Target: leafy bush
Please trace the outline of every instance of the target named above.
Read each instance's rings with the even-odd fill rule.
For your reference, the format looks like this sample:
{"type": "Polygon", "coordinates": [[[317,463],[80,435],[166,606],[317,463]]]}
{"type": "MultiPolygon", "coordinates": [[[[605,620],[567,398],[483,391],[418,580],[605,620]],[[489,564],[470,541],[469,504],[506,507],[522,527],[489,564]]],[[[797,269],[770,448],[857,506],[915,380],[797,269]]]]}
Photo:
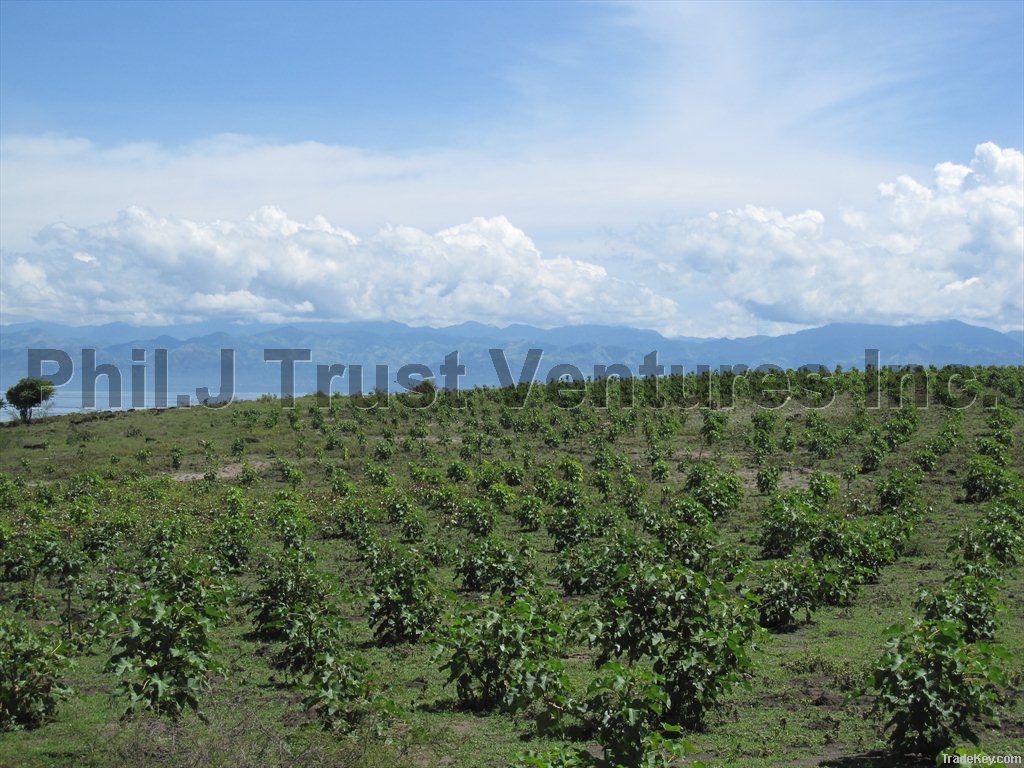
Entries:
{"type": "Polygon", "coordinates": [[[837,606],[848,605],[860,591],[860,587],[865,578],[863,569],[854,564],[845,563],[832,559],[817,561],[818,579],[816,586],[816,601],[824,605],[837,606]]]}
{"type": "Polygon", "coordinates": [[[797,561],[782,563],[767,574],[764,583],[758,587],[755,593],[759,600],[760,622],[762,626],[775,629],[786,629],[800,623],[801,613],[804,620],[809,620],[811,611],[817,607],[820,585],[820,576],[816,564],[797,561]]]}
{"type": "Polygon", "coordinates": [[[593,540],[582,542],[562,551],[552,573],[567,595],[577,595],[594,594],[607,585],[611,578],[609,571],[614,571],[612,560],[612,552],[606,543],[593,540]]]}
{"type": "Polygon", "coordinates": [[[485,537],[492,532],[496,524],[494,507],[489,503],[474,499],[469,499],[462,503],[459,510],[459,524],[477,537],[485,537]]]}
{"type": "Polygon", "coordinates": [[[659,675],[641,666],[627,667],[615,662],[609,662],[602,666],[588,688],[586,706],[587,716],[604,751],[604,757],[608,764],[616,766],[669,766],[668,758],[681,755],[681,748],[664,750],[672,745],[663,735],[666,729],[662,720],[671,707],[670,698],[664,687],[664,679],[659,675]]]}
{"type": "Polygon", "coordinates": [[[455,683],[458,698],[465,704],[483,709],[498,708],[514,710],[525,708],[536,699],[550,699],[557,704],[564,694],[564,675],[557,657],[565,651],[565,632],[557,599],[552,596],[530,598],[520,597],[464,613],[454,618],[447,636],[443,638],[436,653],[449,656],[440,669],[449,673],[448,684],[455,683]]]}
{"type": "Polygon", "coordinates": [[[940,590],[934,593],[922,592],[918,600],[918,606],[926,620],[936,622],[943,621],[959,623],[963,626],[963,634],[966,642],[990,641],[994,639],[996,628],[995,618],[997,602],[995,584],[991,581],[969,574],[957,576],[947,581],[940,590]]]}
{"type": "Polygon", "coordinates": [[[878,497],[879,508],[883,511],[890,511],[901,508],[915,502],[918,495],[919,474],[915,471],[893,470],[884,478],[876,482],[876,490],[878,497]]]}
{"type": "Polygon", "coordinates": [[[487,496],[490,501],[502,512],[507,511],[514,503],[517,497],[516,492],[509,486],[504,483],[497,482],[488,489],[487,496]]]}
{"type": "Polygon", "coordinates": [[[377,461],[386,463],[393,455],[395,451],[395,444],[390,440],[383,440],[374,445],[373,456],[377,461]]]}
{"type": "Polygon", "coordinates": [[[919,415],[915,406],[911,404],[902,407],[887,418],[883,426],[883,436],[890,451],[894,450],[901,444],[907,441],[914,434],[919,422],[919,415]]]}
{"type": "Polygon", "coordinates": [[[559,468],[565,480],[571,483],[580,483],[583,479],[583,468],[579,461],[570,456],[564,456],[559,463],[559,468]]]}
{"type": "Polygon", "coordinates": [[[807,415],[807,431],[805,437],[807,448],[819,459],[828,459],[834,455],[842,443],[842,435],[825,421],[819,414],[813,412],[807,415]]]}
{"type": "Polygon", "coordinates": [[[880,435],[875,435],[868,444],[864,447],[859,464],[863,473],[867,473],[875,471],[879,468],[890,451],[889,446],[880,435]]]}
{"type": "Polygon", "coordinates": [[[373,591],[369,611],[369,622],[378,641],[387,643],[417,640],[435,624],[438,611],[436,594],[425,565],[418,557],[401,550],[376,569],[373,575],[373,591]]]}
{"type": "Polygon", "coordinates": [[[52,716],[60,700],[70,694],[70,689],[63,685],[62,678],[70,662],[63,652],[63,642],[41,633],[35,633],[0,608],[0,731],[8,731],[40,725],[52,716]]]}
{"type": "Polygon", "coordinates": [[[473,547],[464,554],[456,569],[458,576],[462,579],[464,589],[471,591],[491,591],[499,589],[508,595],[529,588],[533,581],[530,553],[509,543],[495,539],[487,539],[473,547]]]}
{"type": "Polygon", "coordinates": [[[371,513],[367,506],[357,499],[353,499],[329,510],[324,524],[324,534],[329,537],[339,537],[358,541],[363,540],[368,536],[370,529],[371,513]]]}
{"type": "Polygon", "coordinates": [[[412,510],[402,514],[398,521],[403,539],[410,542],[422,539],[426,530],[427,522],[425,517],[422,512],[412,510]]]}
{"type": "Polygon", "coordinates": [[[304,479],[304,475],[295,463],[279,457],[274,464],[279,474],[282,481],[287,483],[294,488],[301,484],[304,479]]]}
{"type": "Polygon", "coordinates": [[[759,492],[766,495],[777,492],[780,475],[780,471],[777,466],[770,464],[764,464],[758,470],[756,476],[756,484],[759,492]]]}
{"type": "Polygon", "coordinates": [[[560,552],[570,547],[596,535],[597,531],[596,523],[592,515],[582,508],[562,508],[550,512],[545,519],[546,530],[554,541],[555,549],[560,552]]]}
{"type": "Polygon", "coordinates": [[[543,503],[541,499],[532,495],[527,495],[521,499],[519,504],[514,511],[514,516],[518,525],[524,530],[529,531],[537,531],[544,523],[543,503]]]}
{"type": "Polygon", "coordinates": [[[370,685],[367,679],[365,665],[359,658],[353,656],[343,657],[332,654],[324,654],[316,658],[311,671],[304,681],[304,687],[308,692],[301,702],[304,710],[314,712],[327,729],[338,732],[348,732],[371,710],[375,703],[370,685]]]}
{"type": "Polygon", "coordinates": [[[224,616],[220,605],[213,601],[202,604],[179,601],[174,595],[148,590],[141,593],[129,608],[125,620],[127,627],[117,638],[108,666],[120,679],[121,687],[129,695],[129,711],[141,708],[148,709],[177,718],[188,708],[198,712],[200,694],[210,687],[210,675],[222,669],[212,656],[218,649],[212,638],[214,621],[224,616]]]}
{"type": "Polygon", "coordinates": [[[808,490],[812,498],[817,502],[821,504],[827,503],[837,496],[839,492],[838,480],[835,476],[824,472],[813,472],[808,483],[808,490]]]}
{"type": "Polygon", "coordinates": [[[973,529],[966,530],[949,546],[949,551],[958,554],[965,560],[974,561],[991,560],[1003,566],[1011,566],[1017,563],[1024,552],[1024,514],[1008,504],[999,502],[991,504],[973,529]]]}
{"type": "Polygon", "coordinates": [[[700,433],[704,443],[710,446],[721,441],[724,437],[726,428],[728,423],[728,416],[725,412],[709,409],[703,409],[702,414],[702,424],[700,429],[700,433]]]}
{"type": "Polygon", "coordinates": [[[275,658],[277,664],[295,677],[314,671],[320,657],[336,653],[341,644],[342,623],[332,606],[303,604],[298,606],[281,621],[280,638],[283,642],[275,658]]]}
{"type": "Polygon", "coordinates": [[[305,605],[319,607],[328,603],[329,590],[325,579],[314,571],[309,563],[309,555],[302,550],[287,551],[277,560],[261,568],[258,588],[246,598],[257,635],[268,639],[280,637],[284,629],[284,623],[288,616],[305,605]]]}
{"type": "Polygon", "coordinates": [[[960,738],[977,743],[972,721],[983,716],[993,717],[998,699],[995,685],[1007,685],[1007,679],[996,662],[1006,656],[994,647],[983,644],[970,644],[964,637],[962,625],[948,621],[919,621],[909,627],[897,626],[890,628],[891,637],[873,672],[871,686],[875,693],[874,713],[885,718],[885,727],[894,750],[904,754],[919,754],[933,758],[960,738]]]}
{"type": "Polygon", "coordinates": [[[701,462],[694,465],[687,476],[685,488],[690,491],[694,499],[704,506],[715,519],[738,508],[742,495],[742,480],[738,475],[722,470],[710,462],[701,462]]]}
{"type": "Polygon", "coordinates": [[[993,462],[1001,467],[1006,467],[1009,463],[1009,452],[1005,444],[993,437],[984,436],[977,439],[975,448],[978,454],[984,456],[989,457],[993,462]]]}
{"type": "Polygon", "coordinates": [[[229,572],[239,572],[249,559],[253,546],[255,529],[251,520],[243,513],[230,513],[218,519],[211,532],[211,545],[212,553],[222,568],[229,572]]]}
{"type": "Polygon", "coordinates": [[[885,519],[874,525],[857,525],[851,521],[840,518],[829,518],[819,527],[817,532],[811,540],[809,550],[812,557],[819,560],[834,559],[845,567],[856,571],[863,580],[875,580],[883,567],[893,562],[908,534],[909,521],[885,519]]]}
{"type": "Polygon", "coordinates": [[[1016,422],[1016,417],[1012,410],[1004,405],[996,405],[990,409],[985,421],[986,426],[994,432],[997,432],[1012,429],[1016,422]]]}
{"type": "Polygon", "coordinates": [[[990,457],[976,455],[970,459],[963,483],[967,502],[980,502],[995,498],[1011,490],[1016,483],[1014,478],[1010,471],[1002,467],[990,457]]]}
{"type": "Polygon", "coordinates": [[[751,601],[734,596],[724,584],[682,567],[654,564],[631,568],[620,568],[616,580],[600,598],[589,634],[591,642],[598,648],[598,664],[619,656],[632,660],[648,658],[654,672],[663,677],[670,702],[666,718],[669,723],[699,727],[707,712],[730,690],[751,663],[747,651],[756,630],[756,618],[751,601]]]}
{"type": "Polygon", "coordinates": [[[449,479],[455,482],[464,482],[469,481],[472,477],[472,472],[468,465],[461,461],[453,461],[448,467],[446,473],[449,479]]]}
{"type": "Polygon", "coordinates": [[[367,481],[372,485],[378,488],[388,488],[394,484],[394,478],[387,468],[373,462],[369,462],[364,469],[364,475],[367,481]]]}
{"type": "MultiPolygon", "coordinates": [[[[730,571],[734,561],[727,560],[719,546],[717,529],[711,524],[691,525],[663,516],[664,524],[652,526],[651,531],[663,546],[664,552],[672,561],[689,569],[707,574],[719,575],[730,571]]],[[[635,564],[642,561],[642,552],[634,548],[628,551],[638,557],[627,560],[620,556],[621,564],[635,564]]]]}
{"type": "Polygon", "coordinates": [[[820,522],[819,517],[803,496],[797,493],[792,493],[771,500],[761,515],[763,523],[759,540],[762,556],[766,558],[784,557],[792,553],[799,545],[808,540],[820,522]]]}
{"type": "Polygon", "coordinates": [[[279,494],[270,516],[270,526],[287,550],[303,547],[312,529],[312,524],[295,499],[288,495],[279,494]]]}
{"type": "Polygon", "coordinates": [[[934,447],[930,445],[924,445],[915,452],[912,457],[913,464],[920,470],[924,472],[929,472],[934,470],[938,464],[938,454],[934,447]]]}
{"type": "Polygon", "coordinates": [[[680,522],[690,525],[703,525],[711,522],[712,516],[708,509],[697,500],[689,496],[681,496],[672,500],[667,513],[680,522]]]}

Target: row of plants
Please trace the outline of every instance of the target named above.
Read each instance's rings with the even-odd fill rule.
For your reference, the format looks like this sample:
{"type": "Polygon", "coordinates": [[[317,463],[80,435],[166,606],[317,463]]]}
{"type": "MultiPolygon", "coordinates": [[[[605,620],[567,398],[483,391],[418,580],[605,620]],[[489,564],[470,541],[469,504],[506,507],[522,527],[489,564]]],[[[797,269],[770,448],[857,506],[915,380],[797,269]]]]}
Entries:
{"type": "Polygon", "coordinates": [[[918,754],[931,758],[950,750],[963,752],[963,742],[978,743],[977,722],[985,720],[997,726],[1002,693],[1011,683],[1004,669],[1011,656],[996,642],[999,593],[1003,574],[1024,556],[1024,497],[1018,493],[990,503],[977,524],[965,530],[949,544],[949,553],[954,559],[952,572],[938,588],[922,591],[917,602],[918,616],[909,623],[887,629],[888,640],[868,686],[874,697],[873,713],[882,719],[892,749],[903,754],[918,754]]]}

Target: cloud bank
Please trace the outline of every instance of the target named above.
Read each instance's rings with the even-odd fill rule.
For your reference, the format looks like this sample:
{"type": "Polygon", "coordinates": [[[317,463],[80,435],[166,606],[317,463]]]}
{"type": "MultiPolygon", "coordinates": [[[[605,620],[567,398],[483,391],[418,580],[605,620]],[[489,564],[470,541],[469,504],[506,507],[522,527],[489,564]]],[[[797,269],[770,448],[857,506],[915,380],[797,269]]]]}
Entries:
{"type": "Polygon", "coordinates": [[[900,323],[955,318],[1003,329],[1018,328],[1024,323],[1024,158],[1020,151],[987,143],[977,146],[969,166],[945,162],[936,166],[930,184],[905,176],[878,186],[878,201],[870,210],[848,210],[832,223],[817,209],[791,214],[752,205],[670,224],[640,227],[617,244],[623,256],[648,275],[661,274],[691,296],[713,296],[725,328],[732,324],[749,327],[757,319],[795,328],[831,321],[872,321],[900,323]]]}
{"type": "Polygon", "coordinates": [[[320,217],[298,223],[277,207],[263,207],[242,221],[199,222],[161,217],[136,207],[121,212],[114,221],[90,227],[49,226],[39,234],[40,253],[14,257],[6,271],[3,298],[8,311],[40,317],[115,319],[147,324],[194,321],[214,317],[280,322],[297,319],[395,319],[414,324],[443,325],[473,319],[507,323],[525,319],[544,324],[585,322],[614,309],[623,323],[651,324],[678,311],[674,303],[646,288],[610,278],[602,266],[569,258],[543,256],[527,235],[502,217],[482,218],[432,234],[410,227],[389,227],[364,240],[320,217]]]}
{"type": "Polygon", "coordinates": [[[705,335],[779,331],[837,321],[915,322],[953,317],[1002,329],[1024,326],[1024,158],[1021,151],[981,143],[969,164],[940,163],[926,183],[905,175],[878,186],[876,203],[829,218],[818,209],[793,213],[752,205],[612,232],[580,254],[543,253],[528,235],[504,217],[479,218],[433,233],[411,226],[387,226],[364,238],[319,216],[302,221],[271,205],[244,217],[209,222],[131,206],[109,221],[82,225],[52,222],[40,229],[31,248],[3,249],[1,302],[5,313],[74,322],[126,321],[155,324],[214,318],[275,321],[302,319],[393,319],[412,324],[444,325],[470,320],[500,324],[523,321],[541,325],[593,322],[651,327],[671,334],[705,335]]]}

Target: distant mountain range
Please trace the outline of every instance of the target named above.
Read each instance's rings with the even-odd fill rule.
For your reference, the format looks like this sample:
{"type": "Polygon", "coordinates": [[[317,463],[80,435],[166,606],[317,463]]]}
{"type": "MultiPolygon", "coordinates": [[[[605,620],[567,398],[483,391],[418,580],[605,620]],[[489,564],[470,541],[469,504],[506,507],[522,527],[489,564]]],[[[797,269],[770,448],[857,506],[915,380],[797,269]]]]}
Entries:
{"type": "MultiPolygon", "coordinates": [[[[502,348],[514,376],[518,376],[529,348],[544,350],[538,376],[543,378],[554,364],[569,363],[592,377],[595,365],[626,364],[635,374],[645,355],[656,350],[662,366],[679,365],[690,371],[698,366],[775,364],[785,368],[811,364],[863,368],[865,349],[879,349],[881,364],[967,364],[1024,365],[1024,332],[1000,332],[955,321],[898,326],[859,324],[831,324],[790,334],[729,339],[667,338],[653,331],[614,326],[584,325],[544,329],[523,324],[500,328],[473,322],[443,328],[413,327],[396,322],[298,323],[285,325],[208,323],[160,327],[134,326],[121,323],[79,327],[32,320],[0,326],[0,385],[4,389],[26,374],[28,348],[52,348],[65,350],[76,364],[75,378],[61,390],[65,401],[80,388],[81,349],[96,348],[98,363],[112,362],[122,371],[122,387],[127,397],[132,348],[144,348],[151,365],[155,348],[167,349],[171,403],[177,393],[191,392],[199,385],[218,391],[220,349],[235,349],[236,395],[244,398],[280,390],[280,364],[264,362],[263,351],[268,348],[311,349],[312,362],[296,364],[296,392],[315,392],[315,364],[363,364],[365,389],[373,389],[373,367],[381,363],[390,367],[389,384],[394,389],[397,369],[408,363],[424,363],[437,375],[443,357],[457,349],[466,371],[462,386],[499,384],[489,349],[502,348]]],[[[348,389],[345,380],[335,383],[336,391],[348,389]]],[[[98,390],[105,393],[106,383],[101,380],[98,390]]]]}

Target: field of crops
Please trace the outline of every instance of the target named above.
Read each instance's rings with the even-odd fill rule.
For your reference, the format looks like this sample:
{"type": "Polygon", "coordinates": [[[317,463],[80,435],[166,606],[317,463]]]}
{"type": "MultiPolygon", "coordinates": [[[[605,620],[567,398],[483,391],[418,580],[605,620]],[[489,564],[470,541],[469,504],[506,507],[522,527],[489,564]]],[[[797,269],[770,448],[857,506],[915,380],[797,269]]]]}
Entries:
{"type": "Polygon", "coordinates": [[[532,766],[884,766],[934,764],[943,750],[1024,755],[1024,457],[1024,369],[975,368],[950,387],[950,371],[931,372],[931,401],[899,404],[899,379],[886,371],[876,392],[857,371],[794,379],[803,396],[777,408],[779,377],[687,377],[636,383],[519,389],[403,395],[385,405],[374,398],[299,399],[291,408],[272,398],[220,408],[84,414],[0,426],[0,766],[532,766]]]}

